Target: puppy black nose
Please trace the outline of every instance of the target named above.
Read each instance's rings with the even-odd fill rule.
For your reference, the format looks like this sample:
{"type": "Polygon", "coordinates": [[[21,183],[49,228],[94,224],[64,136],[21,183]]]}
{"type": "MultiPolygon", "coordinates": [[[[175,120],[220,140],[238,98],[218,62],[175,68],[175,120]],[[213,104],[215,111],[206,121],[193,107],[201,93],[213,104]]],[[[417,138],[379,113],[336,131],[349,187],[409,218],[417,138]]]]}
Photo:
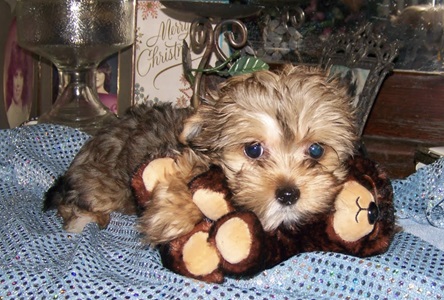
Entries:
{"type": "Polygon", "coordinates": [[[300,195],[300,191],[298,188],[294,187],[283,187],[276,190],[276,198],[281,204],[289,206],[292,205],[299,199],[300,195]]]}

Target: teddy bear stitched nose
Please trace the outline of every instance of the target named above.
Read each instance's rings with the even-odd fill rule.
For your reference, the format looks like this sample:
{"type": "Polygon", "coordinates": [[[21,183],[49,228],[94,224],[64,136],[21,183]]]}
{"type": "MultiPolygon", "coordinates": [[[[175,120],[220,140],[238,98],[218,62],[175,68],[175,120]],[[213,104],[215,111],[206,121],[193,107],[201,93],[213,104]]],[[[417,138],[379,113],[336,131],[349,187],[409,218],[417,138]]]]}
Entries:
{"type": "Polygon", "coordinates": [[[300,195],[300,191],[298,188],[294,187],[282,187],[277,189],[275,195],[276,195],[276,199],[282,204],[288,206],[292,205],[299,199],[300,195]]]}

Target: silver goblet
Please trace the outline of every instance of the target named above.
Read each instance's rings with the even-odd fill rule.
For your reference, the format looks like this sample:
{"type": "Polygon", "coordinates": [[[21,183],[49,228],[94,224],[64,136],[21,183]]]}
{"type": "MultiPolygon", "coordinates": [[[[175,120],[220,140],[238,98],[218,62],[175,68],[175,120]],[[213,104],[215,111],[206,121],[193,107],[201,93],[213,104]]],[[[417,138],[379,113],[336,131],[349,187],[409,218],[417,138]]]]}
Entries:
{"type": "Polygon", "coordinates": [[[19,44],[23,47],[50,60],[58,69],[62,81],[67,81],[66,86],[57,98],[50,111],[38,118],[38,123],[55,123],[78,128],[88,133],[93,134],[116,116],[104,105],[99,100],[95,83],[95,74],[99,63],[112,54],[132,44],[134,40],[134,0],[18,0],[16,9],[18,38],[19,44]]]}

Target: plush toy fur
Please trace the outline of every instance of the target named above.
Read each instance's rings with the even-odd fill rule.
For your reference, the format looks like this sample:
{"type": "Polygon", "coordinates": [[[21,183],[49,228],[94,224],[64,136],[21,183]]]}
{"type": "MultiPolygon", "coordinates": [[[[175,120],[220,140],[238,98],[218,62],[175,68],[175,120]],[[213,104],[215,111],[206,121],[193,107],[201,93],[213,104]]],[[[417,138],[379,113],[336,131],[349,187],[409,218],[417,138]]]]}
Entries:
{"type": "MultiPolygon", "coordinates": [[[[193,197],[193,201],[200,209],[205,217],[192,231],[168,243],[160,245],[161,256],[164,266],[179,274],[209,282],[223,282],[225,275],[248,276],[269,268],[301,252],[314,251],[331,251],[363,257],[379,254],[387,250],[396,231],[391,184],[386,174],[375,162],[358,156],[349,162],[349,172],[348,179],[336,197],[332,211],[316,217],[311,221],[296,229],[291,230],[280,227],[272,231],[265,231],[256,215],[249,211],[234,208],[230,202],[231,194],[222,170],[214,166],[208,171],[198,176],[189,183],[189,191],[193,197]]],[[[132,180],[132,187],[139,204],[142,208],[152,195],[150,191],[159,179],[160,170],[164,167],[168,170],[172,159],[167,158],[160,161],[149,162],[141,167],[132,180]],[[144,172],[154,168],[155,172],[144,172]]]]}

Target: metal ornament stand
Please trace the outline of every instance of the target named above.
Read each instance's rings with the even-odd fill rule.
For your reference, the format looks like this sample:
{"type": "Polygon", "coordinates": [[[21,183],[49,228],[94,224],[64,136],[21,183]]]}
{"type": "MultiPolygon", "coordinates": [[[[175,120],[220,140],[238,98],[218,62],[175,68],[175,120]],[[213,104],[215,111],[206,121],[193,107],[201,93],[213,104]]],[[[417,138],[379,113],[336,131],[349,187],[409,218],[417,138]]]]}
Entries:
{"type": "MultiPolygon", "coordinates": [[[[214,28],[210,18],[198,18],[191,24],[190,35],[191,49],[196,53],[200,53],[204,51],[197,69],[202,70],[209,66],[209,62],[213,54],[215,54],[218,61],[226,61],[228,58],[221,48],[218,41],[222,32],[230,48],[237,49],[241,49],[246,46],[248,32],[244,23],[236,19],[223,20],[217,23],[214,28]]],[[[205,89],[205,85],[202,80],[203,72],[197,72],[193,88],[193,95],[191,101],[191,105],[195,108],[199,106],[202,93],[205,89]]]]}
{"type": "MultiPolygon", "coordinates": [[[[190,47],[193,52],[197,54],[203,53],[197,69],[202,70],[208,68],[211,57],[214,53],[218,61],[224,62],[228,59],[227,55],[223,52],[219,43],[219,37],[223,34],[230,49],[243,49],[247,44],[248,31],[245,25],[240,19],[258,14],[263,7],[259,6],[239,3],[221,3],[209,1],[169,1],[165,0],[160,2],[166,7],[181,13],[188,13],[198,16],[192,23],[190,30],[190,47]]],[[[205,91],[205,84],[203,80],[204,73],[197,70],[193,86],[193,95],[191,100],[191,104],[194,108],[198,107],[201,101],[202,91],[205,91]]],[[[184,51],[183,56],[184,66],[191,65],[191,58],[186,56],[190,51],[184,51]]],[[[183,46],[187,47],[186,42],[183,46]]]]}

